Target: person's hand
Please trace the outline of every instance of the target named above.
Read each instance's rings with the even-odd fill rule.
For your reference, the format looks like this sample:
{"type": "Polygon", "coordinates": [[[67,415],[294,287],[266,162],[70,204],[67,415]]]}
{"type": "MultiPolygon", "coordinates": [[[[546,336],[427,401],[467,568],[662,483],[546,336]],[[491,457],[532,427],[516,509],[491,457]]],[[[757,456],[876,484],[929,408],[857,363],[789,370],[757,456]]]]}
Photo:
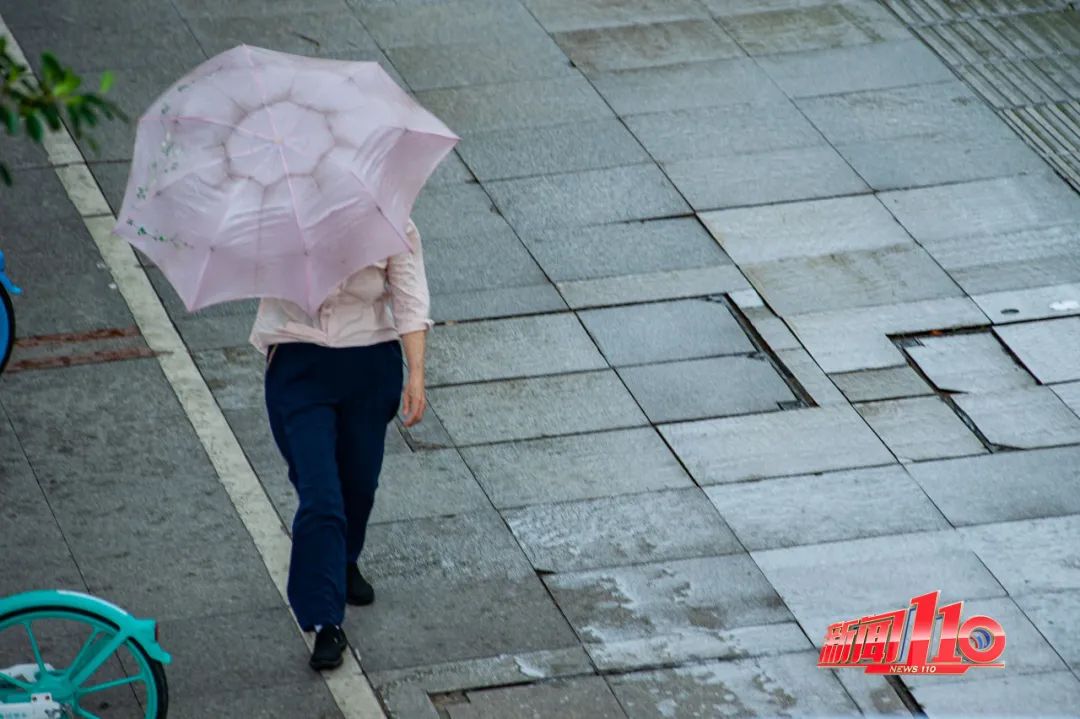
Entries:
{"type": "Polygon", "coordinates": [[[411,371],[403,392],[402,411],[403,423],[405,427],[410,427],[421,421],[426,408],[425,387],[423,372],[411,371]]]}

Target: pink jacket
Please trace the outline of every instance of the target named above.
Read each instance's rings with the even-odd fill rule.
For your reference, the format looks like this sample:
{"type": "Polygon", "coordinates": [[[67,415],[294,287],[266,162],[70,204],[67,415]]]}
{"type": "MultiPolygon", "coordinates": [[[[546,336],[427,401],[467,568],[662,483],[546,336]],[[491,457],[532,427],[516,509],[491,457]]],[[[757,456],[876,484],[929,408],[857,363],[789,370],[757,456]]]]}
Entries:
{"type": "Polygon", "coordinates": [[[321,306],[316,317],[310,317],[296,304],[286,300],[263,298],[260,303],[249,341],[262,353],[266,354],[269,346],[276,343],[305,342],[334,347],[367,345],[397,338],[406,333],[430,329],[434,323],[429,317],[430,302],[419,232],[410,218],[407,227],[407,234],[415,249],[411,252],[405,252],[359,270],[337,287],[321,306]]]}

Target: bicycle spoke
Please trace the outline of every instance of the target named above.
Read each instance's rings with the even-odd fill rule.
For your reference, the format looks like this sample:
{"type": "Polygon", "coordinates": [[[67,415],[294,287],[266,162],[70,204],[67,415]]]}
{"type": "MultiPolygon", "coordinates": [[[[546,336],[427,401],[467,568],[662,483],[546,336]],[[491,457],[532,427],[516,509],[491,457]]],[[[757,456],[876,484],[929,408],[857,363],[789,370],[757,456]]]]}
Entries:
{"type": "Polygon", "coordinates": [[[91,687],[79,690],[80,695],[84,695],[96,692],[103,691],[119,686],[145,681],[146,680],[140,675],[127,677],[102,683],[91,687]]]}
{"type": "Polygon", "coordinates": [[[70,664],[65,674],[67,677],[77,673],[82,664],[86,659],[88,654],[94,646],[95,640],[103,632],[95,627],[93,631],[84,643],[75,657],[70,664]]]}
{"type": "Polygon", "coordinates": [[[23,624],[30,642],[34,657],[39,669],[39,673],[43,675],[45,672],[45,664],[43,660],[37,640],[32,631],[32,620],[23,622],[23,624]]]}
{"type": "Polygon", "coordinates": [[[123,643],[126,639],[122,634],[118,634],[104,641],[96,642],[92,654],[78,667],[72,667],[67,673],[67,679],[72,685],[77,686],[88,680],[123,643]]]}

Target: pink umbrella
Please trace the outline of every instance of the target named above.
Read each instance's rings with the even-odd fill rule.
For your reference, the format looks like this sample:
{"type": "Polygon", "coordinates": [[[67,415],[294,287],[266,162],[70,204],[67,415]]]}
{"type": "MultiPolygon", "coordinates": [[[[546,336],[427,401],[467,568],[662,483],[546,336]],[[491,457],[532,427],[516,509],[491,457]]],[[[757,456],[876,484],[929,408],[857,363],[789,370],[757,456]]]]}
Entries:
{"type": "Polygon", "coordinates": [[[398,86],[377,63],[315,59],[241,45],[208,60],[161,95],[139,121],[130,177],[116,230],[160,267],[190,311],[225,301],[253,297],[275,297],[293,301],[312,315],[336,286],[356,270],[412,248],[404,230],[421,186],[460,139],[398,86]]]}

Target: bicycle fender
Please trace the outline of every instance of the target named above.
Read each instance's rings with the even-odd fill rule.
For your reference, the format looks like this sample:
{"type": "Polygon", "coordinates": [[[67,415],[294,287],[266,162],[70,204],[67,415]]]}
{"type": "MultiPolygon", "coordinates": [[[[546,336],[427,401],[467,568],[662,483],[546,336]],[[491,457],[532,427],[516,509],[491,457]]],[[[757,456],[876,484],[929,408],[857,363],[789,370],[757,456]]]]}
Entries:
{"type": "Polygon", "coordinates": [[[152,659],[165,664],[171,663],[171,656],[161,647],[156,638],[156,622],[151,619],[137,618],[118,606],[103,599],[79,592],[64,590],[40,590],[23,593],[0,599],[0,617],[15,612],[34,609],[59,608],[73,609],[96,615],[117,626],[120,631],[129,635],[146,653],[152,659]]]}

